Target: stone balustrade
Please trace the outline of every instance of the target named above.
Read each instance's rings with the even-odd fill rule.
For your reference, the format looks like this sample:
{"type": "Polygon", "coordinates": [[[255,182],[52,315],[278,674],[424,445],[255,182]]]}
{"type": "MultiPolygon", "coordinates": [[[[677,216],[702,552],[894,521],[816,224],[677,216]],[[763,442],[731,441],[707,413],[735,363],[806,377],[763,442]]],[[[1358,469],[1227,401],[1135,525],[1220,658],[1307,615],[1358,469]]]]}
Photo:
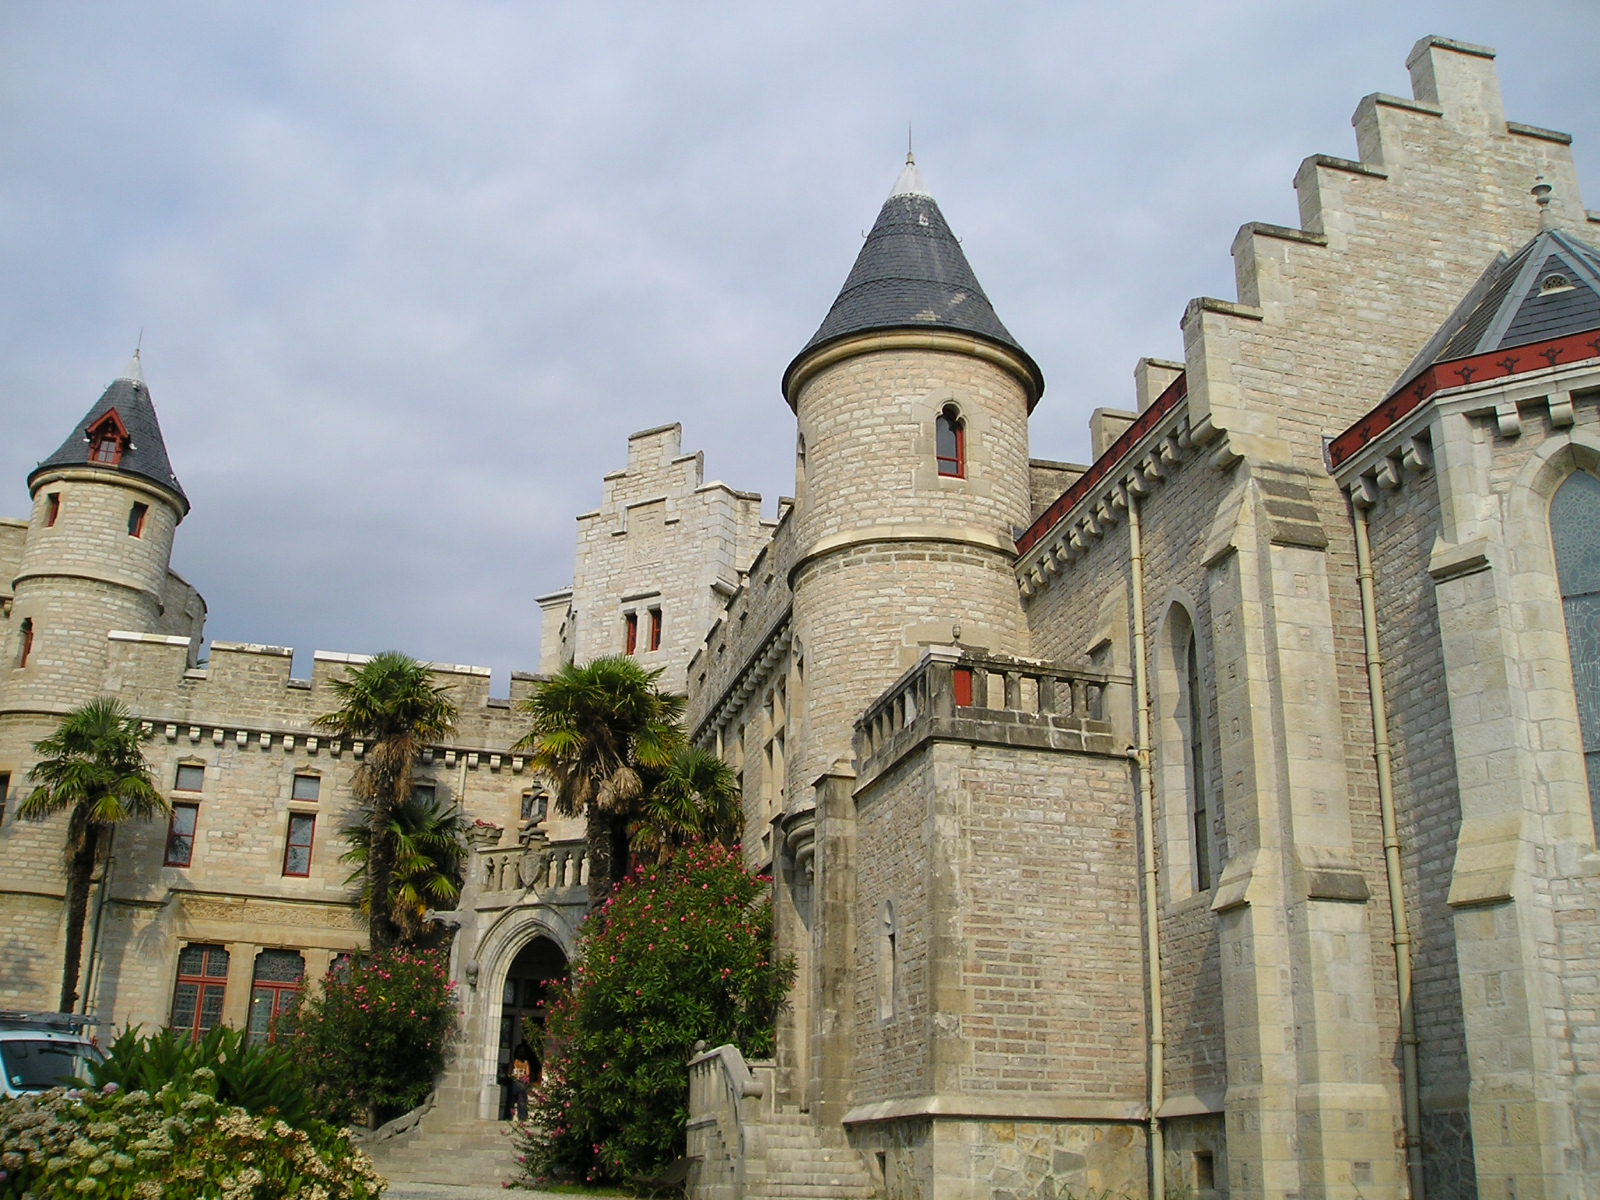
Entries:
{"type": "Polygon", "coordinates": [[[689,1061],[690,1085],[687,1130],[687,1157],[693,1165],[690,1193],[705,1200],[737,1200],[746,1193],[746,1129],[759,1122],[774,1102],[772,1061],[746,1062],[739,1050],[730,1044],[699,1051],[689,1061]]]}
{"type": "Polygon", "coordinates": [[[476,847],[468,868],[481,898],[509,892],[533,892],[543,896],[587,887],[588,878],[587,845],[582,839],[554,842],[536,838],[524,845],[508,847],[476,847]]]}
{"type": "Polygon", "coordinates": [[[933,734],[1069,749],[1083,748],[1108,749],[1113,731],[1107,716],[1108,678],[1091,672],[1071,671],[1026,661],[967,654],[954,650],[932,649],[868,708],[855,727],[855,759],[860,770],[898,756],[913,743],[933,734]]]}

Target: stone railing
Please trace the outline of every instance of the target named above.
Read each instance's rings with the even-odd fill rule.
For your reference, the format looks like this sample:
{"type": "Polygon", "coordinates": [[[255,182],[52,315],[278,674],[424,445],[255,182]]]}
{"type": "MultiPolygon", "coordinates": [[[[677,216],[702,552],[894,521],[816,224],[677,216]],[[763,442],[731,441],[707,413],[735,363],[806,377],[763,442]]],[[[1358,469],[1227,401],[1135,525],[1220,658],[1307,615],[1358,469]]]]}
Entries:
{"type": "Polygon", "coordinates": [[[538,837],[525,845],[509,847],[476,847],[468,869],[480,895],[520,891],[545,895],[586,887],[588,880],[587,846],[583,839],[550,843],[538,837]]]}
{"type": "Polygon", "coordinates": [[[690,1084],[687,1130],[687,1156],[692,1166],[688,1192],[699,1200],[738,1200],[746,1193],[746,1130],[760,1121],[763,1113],[773,1102],[773,1062],[764,1060],[748,1064],[736,1047],[727,1045],[699,1050],[689,1061],[690,1084]]]}
{"type": "Polygon", "coordinates": [[[983,739],[1055,746],[1059,748],[1108,749],[1098,743],[1110,740],[1111,726],[1107,718],[1108,678],[1097,674],[1067,670],[1024,661],[963,654],[955,650],[933,649],[871,705],[856,725],[854,746],[858,768],[902,748],[919,733],[977,734],[981,724],[983,739]]]}

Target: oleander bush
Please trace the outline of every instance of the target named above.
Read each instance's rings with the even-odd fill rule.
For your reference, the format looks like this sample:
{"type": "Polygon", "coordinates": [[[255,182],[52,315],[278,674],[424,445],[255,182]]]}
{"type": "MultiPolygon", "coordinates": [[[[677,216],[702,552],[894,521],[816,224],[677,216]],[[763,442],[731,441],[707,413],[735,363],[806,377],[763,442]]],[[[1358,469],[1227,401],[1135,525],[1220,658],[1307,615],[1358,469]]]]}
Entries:
{"type": "Polygon", "coordinates": [[[448,979],[445,949],[418,950],[399,947],[379,951],[329,972],[317,991],[303,1000],[284,1037],[299,1062],[315,1114],[331,1122],[376,1124],[407,1112],[425,1100],[446,1062],[459,1023],[454,984],[448,979]]]}
{"type": "Polygon", "coordinates": [[[596,1183],[645,1179],[660,1172],[684,1152],[688,1094],[687,1063],[698,1040],[714,1045],[732,1042],[756,1058],[771,1054],[775,1021],[794,975],[793,961],[773,959],[770,879],[746,871],[738,848],[699,843],[670,854],[658,864],[635,868],[584,924],[571,979],[554,993],[546,1019],[544,1079],[530,1091],[531,1120],[516,1130],[524,1185],[538,1185],[550,1177],[596,1183]]]}
{"type": "Polygon", "coordinates": [[[28,1200],[77,1196],[100,1200],[364,1200],[380,1196],[385,1185],[367,1156],[351,1146],[347,1132],[311,1119],[303,1130],[275,1117],[255,1115],[216,1098],[217,1077],[206,1067],[170,1082],[153,1093],[140,1089],[124,1091],[111,1082],[96,1090],[54,1090],[0,1101],[0,1197],[28,1200]]]}

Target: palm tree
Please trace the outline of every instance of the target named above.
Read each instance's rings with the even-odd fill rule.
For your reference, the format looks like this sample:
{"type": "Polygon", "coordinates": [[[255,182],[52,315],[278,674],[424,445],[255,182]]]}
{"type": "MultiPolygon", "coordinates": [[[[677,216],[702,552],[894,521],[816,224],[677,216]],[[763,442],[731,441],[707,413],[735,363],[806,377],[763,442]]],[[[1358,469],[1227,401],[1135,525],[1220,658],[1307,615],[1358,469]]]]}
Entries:
{"type": "Polygon", "coordinates": [[[653,777],[641,805],[633,834],[635,848],[654,859],[694,841],[713,841],[732,845],[741,835],[742,811],[739,783],[733,769],[715,754],[700,748],[684,745],[661,772],[653,777]]]}
{"type": "Polygon", "coordinates": [[[23,819],[40,820],[67,811],[65,904],[67,921],[60,1000],[60,1011],[75,1012],[90,883],[102,846],[101,834],[130,819],[170,813],[170,804],[155,788],[141,745],[146,735],[118,700],[104,696],[66,714],[53,734],[33,744],[39,758],[29,777],[36,785],[17,810],[23,819]]]}
{"type": "MultiPolygon", "coordinates": [[[[360,666],[353,666],[332,685],[343,702],[339,710],[318,717],[315,724],[345,739],[365,741],[365,752],[352,783],[370,833],[366,875],[371,896],[391,896],[397,858],[391,827],[394,811],[411,799],[413,766],[424,745],[447,736],[454,727],[458,710],[443,694],[448,688],[435,685],[427,668],[404,654],[393,650],[379,653],[360,666]]],[[[374,948],[394,945],[400,933],[387,904],[369,905],[369,940],[374,948]]]]}
{"type": "Polygon", "coordinates": [[[556,785],[555,808],[561,815],[587,817],[590,900],[601,900],[628,870],[628,827],[644,791],[644,771],[663,770],[684,741],[679,726],[684,698],[659,690],[660,670],[648,671],[628,656],[600,657],[583,666],[570,664],[537,686],[531,696],[518,706],[532,718],[530,731],[514,747],[531,751],[532,767],[547,774],[556,785]]]}
{"type": "MultiPolygon", "coordinates": [[[[414,795],[391,810],[386,836],[394,851],[394,867],[389,898],[389,916],[404,943],[419,941],[428,909],[449,907],[459,898],[462,882],[461,865],[467,851],[465,817],[452,805],[414,795]]],[[[363,911],[371,913],[373,892],[368,871],[373,832],[366,820],[347,825],[342,832],[350,847],[340,859],[357,867],[346,882],[362,880],[361,903],[363,911]]]]}

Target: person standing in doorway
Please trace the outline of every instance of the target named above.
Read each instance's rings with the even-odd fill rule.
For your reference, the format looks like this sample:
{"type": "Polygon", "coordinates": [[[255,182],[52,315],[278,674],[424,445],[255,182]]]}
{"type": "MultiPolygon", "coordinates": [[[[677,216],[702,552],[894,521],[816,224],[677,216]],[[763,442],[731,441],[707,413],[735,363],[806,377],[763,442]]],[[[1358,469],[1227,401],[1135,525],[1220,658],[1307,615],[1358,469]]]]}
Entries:
{"type": "Polygon", "coordinates": [[[524,1040],[519,1042],[513,1054],[510,1076],[511,1105],[514,1109],[518,1120],[527,1121],[527,1103],[528,1091],[532,1080],[533,1062],[533,1051],[527,1042],[524,1040]]]}

